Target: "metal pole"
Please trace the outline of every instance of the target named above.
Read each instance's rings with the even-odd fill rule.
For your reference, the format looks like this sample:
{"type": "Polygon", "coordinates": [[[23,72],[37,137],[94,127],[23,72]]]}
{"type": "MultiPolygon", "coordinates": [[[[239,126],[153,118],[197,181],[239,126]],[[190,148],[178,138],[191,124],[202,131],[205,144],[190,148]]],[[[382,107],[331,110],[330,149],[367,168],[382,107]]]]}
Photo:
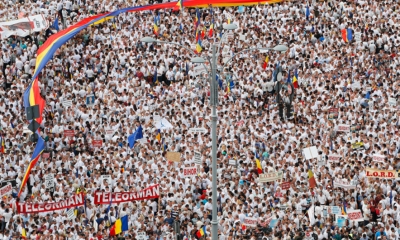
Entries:
{"type": "Polygon", "coordinates": [[[212,121],[212,220],[211,222],[212,226],[212,230],[211,232],[212,236],[212,240],[218,240],[218,232],[217,209],[217,120],[216,107],[218,104],[218,89],[216,79],[216,49],[215,45],[212,45],[212,62],[211,64],[212,80],[210,84],[211,92],[211,99],[212,113],[211,117],[212,121]]]}

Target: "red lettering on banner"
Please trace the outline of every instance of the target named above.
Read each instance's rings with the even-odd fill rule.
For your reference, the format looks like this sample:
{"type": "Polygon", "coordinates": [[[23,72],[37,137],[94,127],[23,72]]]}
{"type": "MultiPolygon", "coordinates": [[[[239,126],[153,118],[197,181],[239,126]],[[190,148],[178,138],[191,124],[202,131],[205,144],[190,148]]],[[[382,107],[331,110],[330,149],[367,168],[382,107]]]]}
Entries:
{"type": "Polygon", "coordinates": [[[378,172],[373,172],[373,176],[377,176],[376,177],[378,176],[378,172]]]}
{"type": "Polygon", "coordinates": [[[385,177],[385,172],[382,172],[380,173],[381,177],[385,177]]]}
{"type": "MultiPolygon", "coordinates": [[[[117,204],[119,203],[133,201],[148,199],[158,198],[159,196],[159,185],[156,185],[152,186],[137,192],[124,192],[116,193],[112,195],[112,202],[117,204]]],[[[107,193],[101,194],[95,193],[95,199],[94,203],[97,204],[109,204],[110,202],[110,194],[112,193],[107,193]]]]}
{"type": "Polygon", "coordinates": [[[391,172],[388,172],[388,177],[389,177],[393,178],[394,176],[395,175],[391,172]]]}
{"type": "Polygon", "coordinates": [[[84,204],[84,195],[83,193],[72,196],[71,198],[70,198],[60,202],[52,203],[41,203],[37,204],[23,203],[17,203],[17,209],[18,213],[27,214],[32,213],[43,212],[54,211],[63,209],[67,208],[71,208],[81,206],[84,204]]]}

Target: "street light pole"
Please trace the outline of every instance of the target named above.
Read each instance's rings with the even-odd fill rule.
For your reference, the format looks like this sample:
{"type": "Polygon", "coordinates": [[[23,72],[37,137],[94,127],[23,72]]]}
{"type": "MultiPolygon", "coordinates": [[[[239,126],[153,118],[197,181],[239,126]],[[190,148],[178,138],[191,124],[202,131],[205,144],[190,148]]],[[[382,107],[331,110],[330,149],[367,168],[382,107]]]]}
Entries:
{"type": "Polygon", "coordinates": [[[213,43],[212,48],[212,65],[211,63],[212,80],[210,85],[211,91],[210,97],[212,109],[211,119],[212,121],[212,127],[211,131],[212,135],[212,222],[211,220],[212,230],[211,232],[212,236],[212,240],[218,240],[218,232],[217,209],[217,117],[216,108],[218,104],[218,88],[216,80],[216,70],[217,66],[216,61],[216,47],[213,43]]]}

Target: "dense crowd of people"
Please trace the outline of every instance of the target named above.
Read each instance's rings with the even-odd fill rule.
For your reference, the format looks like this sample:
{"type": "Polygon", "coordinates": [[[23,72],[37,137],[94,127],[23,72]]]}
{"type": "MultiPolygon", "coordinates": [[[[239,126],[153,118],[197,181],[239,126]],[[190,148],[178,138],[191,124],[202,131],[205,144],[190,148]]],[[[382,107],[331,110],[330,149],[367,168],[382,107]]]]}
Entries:
{"type": "MultiPolygon", "coordinates": [[[[0,154],[0,182],[13,184],[13,193],[2,197],[0,207],[0,239],[20,239],[24,227],[28,239],[137,239],[138,232],[144,232],[148,239],[175,239],[177,221],[181,239],[211,239],[212,194],[211,189],[211,116],[209,75],[189,59],[196,56],[210,57],[212,44],[220,46],[217,53],[219,94],[217,140],[218,176],[218,239],[400,239],[400,233],[400,183],[395,179],[371,177],[366,173],[367,169],[396,170],[400,168],[400,112],[398,107],[400,86],[399,31],[399,2],[394,0],[370,1],[311,0],[219,8],[185,8],[181,11],[164,10],[127,13],[85,29],[61,47],[42,71],[39,78],[41,94],[46,102],[40,132],[46,143],[46,149],[31,173],[26,186],[18,198],[19,188],[36,144],[31,141],[22,96],[30,81],[35,68],[37,50],[56,31],[54,27],[25,37],[14,36],[1,40],[0,107],[0,135],[4,142],[4,152],[0,154]],[[72,221],[67,215],[67,210],[29,214],[18,214],[15,202],[56,202],[84,191],[87,205],[78,208],[72,221]],[[156,184],[160,185],[160,198],[119,204],[94,205],[94,192],[135,192],[156,184]],[[118,218],[129,215],[129,230],[115,236],[109,236],[110,228],[118,218]],[[131,149],[127,139],[141,125],[144,136],[131,149]],[[260,174],[282,172],[282,178],[260,183],[260,174]],[[185,178],[183,168],[198,165],[199,175],[185,178]],[[359,209],[362,213],[363,221],[348,220],[347,212],[359,209]],[[54,177],[55,188],[47,188],[44,180],[51,173],[54,177]],[[180,161],[167,161],[168,152],[180,152],[180,161]],[[286,52],[263,50],[277,45],[289,46],[286,52]],[[165,43],[146,43],[139,40],[148,35],[165,43]],[[317,154],[309,158],[304,149],[316,146],[317,154]],[[238,25],[237,29],[229,31],[222,27],[229,22],[238,25]],[[257,219],[257,226],[251,226],[244,222],[246,218],[257,219]],[[206,133],[191,133],[190,128],[204,128],[206,133]],[[201,165],[195,163],[195,152],[201,152],[201,165]],[[279,66],[284,76],[278,83],[276,73],[279,66]],[[74,130],[74,136],[64,136],[64,130],[74,130]],[[94,104],[87,104],[86,98],[94,95],[94,104]],[[101,147],[92,146],[97,139],[102,141],[101,147]],[[340,209],[340,213],[330,211],[334,205],[340,209]],[[160,120],[170,124],[158,128],[160,120]],[[293,99],[276,97],[293,94],[293,99]],[[338,126],[352,126],[343,132],[338,126]],[[253,51],[238,52],[249,48],[259,48],[253,51]],[[311,174],[317,184],[311,187],[311,174]],[[374,155],[384,156],[377,161],[374,155]]],[[[20,0],[0,2],[0,21],[17,20],[19,12],[44,15],[51,25],[57,17],[60,29],[64,29],[92,15],[138,5],[155,4],[147,1],[81,0],[37,1],[20,0]]]]}

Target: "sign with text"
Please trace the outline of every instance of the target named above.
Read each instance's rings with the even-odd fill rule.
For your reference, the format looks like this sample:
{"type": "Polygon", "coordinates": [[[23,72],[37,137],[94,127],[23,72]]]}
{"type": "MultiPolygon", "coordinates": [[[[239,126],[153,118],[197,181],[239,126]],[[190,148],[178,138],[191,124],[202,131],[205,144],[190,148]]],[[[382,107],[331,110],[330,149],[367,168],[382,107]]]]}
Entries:
{"type": "Polygon", "coordinates": [[[351,125],[351,129],[350,127],[351,132],[356,133],[354,132],[359,132],[361,130],[361,126],[357,124],[355,124],[351,125]]]}
{"type": "Polygon", "coordinates": [[[337,126],[337,131],[340,132],[349,132],[350,130],[350,125],[340,124],[337,126]]]}
{"type": "Polygon", "coordinates": [[[328,120],[331,120],[338,119],[339,113],[339,109],[337,108],[331,108],[329,109],[328,120]]]}
{"type": "Polygon", "coordinates": [[[347,210],[347,215],[349,220],[354,221],[360,222],[364,221],[363,214],[362,216],[361,210],[357,209],[359,210],[347,210]]]}
{"type": "Polygon", "coordinates": [[[389,97],[388,100],[388,104],[391,106],[396,106],[397,105],[397,101],[396,98],[389,97]]]}
{"type": "Polygon", "coordinates": [[[102,145],[103,141],[101,140],[93,140],[92,142],[92,146],[95,147],[102,147],[102,145]]]}
{"type": "Polygon", "coordinates": [[[259,182],[263,183],[268,182],[276,181],[277,180],[282,179],[283,175],[283,172],[281,171],[277,172],[274,172],[262,174],[259,175],[259,182]]]}
{"type": "Polygon", "coordinates": [[[196,165],[195,167],[189,167],[183,168],[183,171],[184,177],[192,177],[197,176],[198,173],[196,165]]]}
{"type": "Polygon", "coordinates": [[[395,179],[399,177],[400,177],[398,172],[395,170],[383,170],[368,168],[366,168],[366,177],[373,178],[390,179],[395,179]]]}
{"type": "Polygon", "coordinates": [[[95,97],[92,93],[91,95],[87,95],[86,98],[86,106],[87,106],[89,107],[94,105],[95,103],[95,97]]]}
{"type": "Polygon", "coordinates": [[[204,128],[190,128],[188,132],[189,133],[205,133],[208,131],[204,128]]]}
{"type": "Polygon", "coordinates": [[[110,204],[111,199],[112,199],[112,203],[118,203],[136,201],[140,200],[144,200],[158,198],[159,196],[159,185],[157,184],[155,185],[154,185],[144,189],[137,192],[95,192],[94,197],[94,204],[110,204]]]}
{"type": "Polygon", "coordinates": [[[280,185],[280,186],[282,190],[286,190],[290,189],[291,182],[282,182],[280,185]]]}
{"type": "Polygon", "coordinates": [[[54,187],[54,175],[52,174],[47,174],[45,177],[45,187],[46,189],[54,187]]]}
{"type": "Polygon", "coordinates": [[[357,186],[353,184],[348,182],[347,180],[343,179],[335,179],[333,183],[334,187],[338,188],[349,189],[355,189],[356,187],[357,186]]]}
{"type": "Polygon", "coordinates": [[[68,220],[72,220],[76,218],[76,216],[74,212],[74,210],[75,209],[71,208],[66,212],[67,214],[67,216],[68,220]]]}
{"type": "Polygon", "coordinates": [[[243,223],[243,225],[251,227],[255,227],[257,226],[257,222],[258,222],[257,218],[247,217],[245,217],[243,223]]]}
{"type": "MultiPolygon", "coordinates": [[[[28,214],[42,212],[56,211],[68,208],[73,208],[84,205],[84,194],[82,193],[80,194],[76,194],[67,199],[63,200],[59,202],[45,203],[26,203],[28,202],[23,203],[17,202],[16,204],[18,213],[21,214],[28,214]]],[[[110,201],[108,201],[109,205],[110,201]]]]}
{"type": "Polygon", "coordinates": [[[0,188],[0,198],[2,198],[4,196],[8,195],[12,193],[12,187],[11,183],[8,183],[8,184],[0,188]]]}
{"type": "Polygon", "coordinates": [[[62,103],[62,104],[64,107],[68,107],[72,106],[72,100],[64,100],[62,103]]]}
{"type": "Polygon", "coordinates": [[[75,135],[74,130],[64,130],[64,137],[74,137],[75,135]]]}
{"type": "Polygon", "coordinates": [[[202,164],[201,153],[197,151],[194,151],[194,160],[195,164],[201,165],[202,164]]]}
{"type": "Polygon", "coordinates": [[[40,156],[44,159],[46,159],[50,157],[50,153],[48,152],[44,153],[46,152],[42,153],[42,156],[40,156]]]}
{"type": "Polygon", "coordinates": [[[341,155],[331,154],[332,155],[328,155],[328,161],[339,162],[339,161],[341,157],[341,155]]]}
{"type": "Polygon", "coordinates": [[[385,157],[384,155],[374,154],[373,157],[373,161],[384,163],[385,161],[385,157]]]}

